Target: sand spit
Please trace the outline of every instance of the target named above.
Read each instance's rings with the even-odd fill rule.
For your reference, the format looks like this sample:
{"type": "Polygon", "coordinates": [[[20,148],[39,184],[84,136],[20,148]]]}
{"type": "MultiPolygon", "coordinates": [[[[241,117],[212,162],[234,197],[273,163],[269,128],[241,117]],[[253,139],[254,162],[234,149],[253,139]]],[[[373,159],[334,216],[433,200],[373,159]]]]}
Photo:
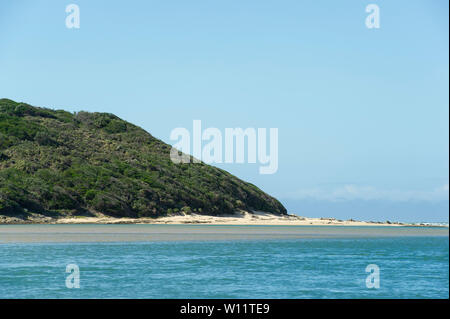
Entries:
{"type": "Polygon", "coordinates": [[[341,220],[333,218],[310,218],[293,215],[286,215],[282,216],[263,212],[239,212],[233,215],[215,216],[192,214],[184,214],[155,218],[116,218],[100,214],[91,217],[79,216],[69,216],[57,218],[40,215],[30,215],[25,218],[21,218],[5,216],[0,215],[0,224],[202,224],[225,225],[268,225],[279,226],[283,225],[344,226],[430,226],[423,224],[420,225],[395,222],[380,222],[348,220],[341,220]]]}

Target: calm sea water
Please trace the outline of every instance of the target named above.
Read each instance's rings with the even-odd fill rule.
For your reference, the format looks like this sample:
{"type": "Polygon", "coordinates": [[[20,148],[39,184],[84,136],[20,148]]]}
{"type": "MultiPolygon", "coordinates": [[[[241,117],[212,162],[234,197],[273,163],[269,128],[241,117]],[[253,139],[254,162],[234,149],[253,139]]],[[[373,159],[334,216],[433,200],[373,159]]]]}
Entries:
{"type": "MultiPolygon", "coordinates": [[[[11,235],[5,240],[9,225],[0,227],[0,298],[449,298],[449,235],[432,235],[411,233],[407,236],[364,236],[364,232],[340,237],[325,235],[317,237],[300,236],[296,238],[256,238],[224,240],[220,236],[217,240],[201,238],[197,240],[146,240],[132,241],[47,242],[12,242],[11,235]],[[367,264],[376,264],[380,269],[380,289],[370,289],[366,287],[366,269],[367,264]],[[67,264],[78,264],[80,271],[80,289],[66,287],[67,264]]],[[[115,225],[116,229],[124,229],[134,238],[129,225],[115,225]]],[[[313,234],[314,227],[300,226],[301,231],[313,234]]],[[[240,227],[238,233],[251,232],[255,227],[240,227]]],[[[195,226],[210,232],[215,230],[209,226],[195,226]]],[[[64,224],[60,229],[56,234],[64,234],[64,224]]],[[[237,226],[221,227],[235,231],[237,226]]],[[[161,234],[167,234],[169,228],[162,228],[161,234]]],[[[80,241],[87,235],[79,232],[80,241]]],[[[288,227],[289,232],[296,228],[288,227]]],[[[269,228],[260,228],[265,231],[269,228]]]]}

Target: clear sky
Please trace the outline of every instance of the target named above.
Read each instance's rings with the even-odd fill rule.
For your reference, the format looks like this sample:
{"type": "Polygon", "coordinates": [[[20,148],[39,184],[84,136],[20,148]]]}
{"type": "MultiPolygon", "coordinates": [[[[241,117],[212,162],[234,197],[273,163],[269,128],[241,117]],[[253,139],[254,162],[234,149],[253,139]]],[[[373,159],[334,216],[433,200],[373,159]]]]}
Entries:
{"type": "Polygon", "coordinates": [[[0,6],[0,96],[36,105],[75,111],[80,110],[110,112],[142,127],[158,138],[170,143],[170,131],[176,127],[192,128],[192,120],[200,119],[204,127],[279,128],[279,169],[275,175],[259,175],[257,164],[222,164],[218,165],[280,199],[290,212],[308,216],[337,216],[341,218],[448,221],[449,145],[449,83],[448,0],[380,1],[332,1],[264,0],[234,1],[104,1],[80,0],[36,1],[2,0],[0,6]],[[372,2],[380,7],[380,29],[367,29],[365,7],[372,2]],[[66,4],[80,5],[80,29],[66,29],[66,4]]]}

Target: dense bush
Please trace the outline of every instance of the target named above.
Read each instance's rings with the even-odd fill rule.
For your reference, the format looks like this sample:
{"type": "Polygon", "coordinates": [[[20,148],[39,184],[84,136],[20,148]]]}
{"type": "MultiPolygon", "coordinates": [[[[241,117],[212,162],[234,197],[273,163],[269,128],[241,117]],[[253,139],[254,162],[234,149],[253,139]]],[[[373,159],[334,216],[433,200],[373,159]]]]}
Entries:
{"type": "Polygon", "coordinates": [[[240,209],[269,211],[275,213],[283,214],[287,211],[277,200],[263,192],[253,185],[245,182],[220,169],[202,163],[176,165],[169,160],[170,146],[155,138],[143,130],[108,113],[97,113],[79,112],[75,114],[35,107],[5,99],[0,99],[0,213],[21,213],[25,211],[46,212],[100,212],[114,216],[157,216],[176,213],[228,214],[240,209]]]}

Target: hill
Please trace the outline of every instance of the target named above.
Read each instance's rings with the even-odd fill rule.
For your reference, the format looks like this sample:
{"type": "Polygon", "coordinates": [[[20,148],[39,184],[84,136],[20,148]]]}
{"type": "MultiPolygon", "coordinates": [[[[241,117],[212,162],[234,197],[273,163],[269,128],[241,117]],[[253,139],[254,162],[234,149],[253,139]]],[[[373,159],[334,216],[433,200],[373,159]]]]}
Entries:
{"type": "Polygon", "coordinates": [[[57,216],[94,214],[98,212],[115,217],[156,217],[176,214],[180,212],[210,215],[220,215],[233,213],[238,210],[256,210],[285,215],[286,210],[280,202],[262,191],[254,185],[243,181],[225,171],[203,163],[175,164],[169,158],[171,146],[154,137],[142,129],[109,113],[70,112],[37,107],[7,99],[0,99],[0,215],[25,216],[32,213],[57,216]]]}

